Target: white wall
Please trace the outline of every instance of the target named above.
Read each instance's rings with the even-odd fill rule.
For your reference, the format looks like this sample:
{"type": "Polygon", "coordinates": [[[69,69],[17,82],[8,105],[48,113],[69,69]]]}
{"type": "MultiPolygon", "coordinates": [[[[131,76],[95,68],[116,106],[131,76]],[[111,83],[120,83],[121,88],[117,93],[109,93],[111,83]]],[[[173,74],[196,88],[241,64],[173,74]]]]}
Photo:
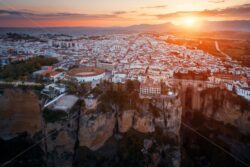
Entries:
{"type": "Polygon", "coordinates": [[[94,76],[79,77],[73,77],[79,82],[91,82],[96,80],[100,80],[104,78],[105,74],[106,73],[104,73],[94,76]]]}

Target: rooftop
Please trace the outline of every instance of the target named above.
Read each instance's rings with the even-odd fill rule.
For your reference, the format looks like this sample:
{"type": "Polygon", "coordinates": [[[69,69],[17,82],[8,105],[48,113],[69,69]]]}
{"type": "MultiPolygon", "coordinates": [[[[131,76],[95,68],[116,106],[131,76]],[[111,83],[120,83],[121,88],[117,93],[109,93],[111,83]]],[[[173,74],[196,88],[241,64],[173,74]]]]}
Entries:
{"type": "Polygon", "coordinates": [[[161,88],[161,87],[160,83],[156,82],[153,81],[155,80],[148,78],[147,78],[145,82],[141,83],[140,87],[143,88],[141,87],[146,87],[149,88],[147,87],[154,88],[161,88]]]}
{"type": "Polygon", "coordinates": [[[49,107],[51,110],[55,110],[66,111],[64,112],[68,111],[73,108],[73,106],[77,103],[78,99],[79,98],[73,95],[65,95],[61,97],[49,106],[49,107]]]}
{"type": "Polygon", "coordinates": [[[75,68],[71,70],[70,70],[67,74],[71,76],[77,76],[82,77],[93,76],[101,74],[105,72],[104,70],[97,68],[75,68]]]}
{"type": "Polygon", "coordinates": [[[233,80],[239,80],[237,81],[247,80],[247,78],[243,76],[238,75],[226,74],[215,74],[214,76],[218,78],[226,79],[233,80]]]}

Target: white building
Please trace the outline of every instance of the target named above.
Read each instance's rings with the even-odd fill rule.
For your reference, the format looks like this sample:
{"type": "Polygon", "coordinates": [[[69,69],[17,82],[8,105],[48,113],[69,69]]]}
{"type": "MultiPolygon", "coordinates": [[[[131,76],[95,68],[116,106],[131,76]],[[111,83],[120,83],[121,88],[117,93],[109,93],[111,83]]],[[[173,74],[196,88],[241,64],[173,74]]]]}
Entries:
{"type": "Polygon", "coordinates": [[[244,97],[245,99],[250,100],[250,88],[246,87],[242,87],[238,85],[236,87],[236,93],[240,96],[244,97]]]}
{"type": "Polygon", "coordinates": [[[64,73],[62,72],[52,71],[50,74],[50,80],[54,81],[55,82],[59,81],[59,80],[63,79],[64,75],[64,73]]]}
{"type": "Polygon", "coordinates": [[[161,88],[160,83],[156,82],[155,82],[151,79],[147,78],[145,82],[141,83],[140,88],[140,95],[160,95],[161,93],[161,88]]]}
{"type": "Polygon", "coordinates": [[[127,74],[123,73],[117,73],[113,75],[112,80],[113,83],[125,83],[127,76],[127,74]]]}
{"type": "Polygon", "coordinates": [[[55,83],[47,85],[45,87],[41,92],[41,94],[45,95],[52,98],[64,93],[67,91],[66,86],[62,84],[53,84],[55,83]]]}
{"type": "Polygon", "coordinates": [[[68,77],[76,79],[79,82],[92,82],[99,81],[103,79],[104,79],[105,75],[105,71],[101,69],[95,68],[77,68],[70,70],[67,74],[68,77]]]}

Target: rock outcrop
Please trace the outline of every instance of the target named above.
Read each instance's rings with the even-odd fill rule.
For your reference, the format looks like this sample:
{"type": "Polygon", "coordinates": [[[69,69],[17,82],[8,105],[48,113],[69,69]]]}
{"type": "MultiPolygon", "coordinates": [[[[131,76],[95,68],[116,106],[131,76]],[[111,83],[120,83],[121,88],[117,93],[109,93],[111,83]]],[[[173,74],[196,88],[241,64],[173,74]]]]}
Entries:
{"type": "Polygon", "coordinates": [[[155,127],[162,128],[160,129],[165,129],[166,125],[165,116],[166,113],[164,111],[160,111],[162,112],[159,112],[159,116],[155,117],[154,116],[154,121],[155,127]]]}
{"type": "Polygon", "coordinates": [[[75,151],[75,147],[78,141],[78,135],[79,115],[81,107],[80,103],[77,97],[72,95],[65,95],[63,100],[55,103],[51,108],[45,108],[43,112],[44,112],[44,129],[43,131],[45,136],[48,136],[44,142],[45,148],[44,146],[44,151],[46,155],[46,159],[48,166],[61,166],[72,167],[73,163],[75,151]],[[67,101],[68,106],[64,106],[64,108],[69,108],[66,110],[62,110],[58,111],[58,107],[54,107],[62,104],[66,105],[64,101],[67,101]]]}
{"type": "Polygon", "coordinates": [[[141,112],[136,112],[134,117],[134,121],[133,128],[138,131],[144,133],[150,133],[155,131],[155,128],[153,120],[154,118],[152,113],[150,112],[145,111],[141,112]]]}
{"type": "Polygon", "coordinates": [[[72,121],[63,122],[65,121],[52,123],[47,123],[45,127],[45,134],[50,137],[48,137],[45,144],[47,149],[43,151],[47,152],[48,157],[47,161],[49,165],[56,166],[64,166],[68,167],[72,166],[74,153],[74,148],[77,141],[77,128],[78,124],[76,120],[74,121],[70,120],[72,121]]]}
{"type": "Polygon", "coordinates": [[[218,88],[219,89],[208,91],[204,91],[203,94],[202,101],[203,103],[202,108],[200,112],[207,118],[213,119],[217,121],[222,122],[225,124],[229,124],[239,129],[242,133],[246,134],[250,134],[250,129],[248,128],[250,125],[250,112],[249,103],[244,99],[236,95],[231,92],[221,90],[218,88]]]}
{"type": "Polygon", "coordinates": [[[85,146],[91,149],[92,150],[96,150],[100,148],[113,134],[113,132],[115,125],[116,120],[114,112],[110,112],[104,113],[101,112],[97,113],[98,112],[94,113],[85,114],[81,117],[80,121],[79,138],[79,142],[80,146],[85,146]]]}
{"type": "Polygon", "coordinates": [[[32,136],[36,133],[40,131],[42,127],[41,124],[41,119],[42,121],[39,104],[39,99],[37,95],[31,90],[26,90],[26,91],[19,89],[5,89],[4,92],[3,96],[0,96],[0,132],[4,132],[13,133],[13,134],[26,132],[32,136]]]}
{"type": "Polygon", "coordinates": [[[249,129],[250,125],[250,111],[246,112],[246,111],[242,113],[240,118],[235,121],[236,126],[239,128],[240,132],[243,132],[241,133],[245,134],[249,135],[250,133],[250,127],[249,129]]]}
{"type": "Polygon", "coordinates": [[[180,129],[181,125],[182,109],[180,98],[176,98],[174,99],[173,99],[166,101],[165,105],[166,109],[167,112],[165,113],[166,117],[166,130],[167,132],[171,132],[178,136],[179,136],[180,129]]]}
{"type": "Polygon", "coordinates": [[[128,131],[133,125],[134,113],[135,115],[136,110],[125,110],[123,111],[122,111],[118,118],[118,124],[119,132],[124,133],[128,131]]]}
{"type": "Polygon", "coordinates": [[[125,133],[132,128],[139,132],[144,133],[151,133],[155,132],[156,127],[160,128],[166,133],[171,133],[174,137],[178,139],[181,122],[182,109],[180,99],[179,97],[174,97],[172,98],[165,98],[163,102],[162,99],[156,99],[154,103],[150,104],[151,103],[145,102],[148,104],[138,104],[138,110],[134,109],[119,111],[117,117],[113,110],[106,112],[97,112],[96,110],[92,110],[89,112],[83,112],[80,120],[79,135],[79,142],[80,146],[86,146],[92,150],[96,150],[103,146],[106,141],[113,135],[114,129],[116,125],[120,133],[125,133]]]}
{"type": "Polygon", "coordinates": [[[181,165],[181,154],[180,147],[167,144],[168,145],[159,145],[158,141],[154,140],[144,139],[144,147],[142,148],[142,152],[144,156],[145,166],[155,167],[156,166],[163,166],[180,167],[181,165]]]}

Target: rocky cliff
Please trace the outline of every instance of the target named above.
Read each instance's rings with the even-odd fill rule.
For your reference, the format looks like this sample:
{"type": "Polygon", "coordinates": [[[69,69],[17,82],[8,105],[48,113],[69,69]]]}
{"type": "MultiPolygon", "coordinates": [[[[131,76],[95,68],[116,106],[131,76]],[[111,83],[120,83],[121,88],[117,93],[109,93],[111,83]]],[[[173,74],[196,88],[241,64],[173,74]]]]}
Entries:
{"type": "Polygon", "coordinates": [[[86,146],[92,150],[95,150],[101,147],[113,134],[116,123],[117,122],[118,131],[121,133],[125,133],[132,128],[139,132],[144,133],[151,133],[155,132],[156,127],[160,128],[166,133],[171,133],[177,137],[179,136],[179,132],[181,123],[181,115],[182,111],[180,98],[169,98],[155,100],[154,104],[145,100],[143,103],[138,103],[138,109],[131,109],[118,111],[118,116],[116,117],[114,111],[104,112],[98,112],[94,110],[90,112],[86,113],[82,113],[80,121],[79,136],[80,146],[86,146]]]}
{"type": "Polygon", "coordinates": [[[201,95],[202,103],[201,101],[202,107],[200,111],[201,111],[205,117],[210,118],[217,121],[222,122],[225,124],[229,124],[239,129],[242,133],[246,134],[250,134],[250,103],[246,100],[238,96],[231,92],[225,90],[217,89],[208,89],[204,91],[203,91],[201,95]]]}
{"type": "Polygon", "coordinates": [[[101,112],[97,112],[86,114],[82,114],[80,121],[79,138],[79,145],[81,146],[85,146],[91,149],[92,150],[96,150],[100,148],[105,142],[108,139],[113,135],[116,120],[115,117],[115,113],[111,111],[106,113],[101,112]]]}
{"type": "MultiPolygon", "coordinates": [[[[184,122],[204,136],[208,138],[213,142],[221,146],[236,156],[242,158],[240,159],[248,163],[250,162],[249,155],[250,152],[248,147],[249,143],[250,111],[249,101],[238,96],[233,92],[228,91],[225,89],[217,87],[218,88],[207,88],[203,90],[198,94],[194,94],[199,98],[190,98],[189,103],[194,103],[195,99],[199,99],[200,110],[194,109],[192,105],[185,105],[182,121],[184,122]]],[[[183,158],[182,159],[183,165],[190,166],[196,165],[199,166],[241,166],[239,162],[235,162],[235,160],[222,151],[218,152],[218,148],[211,144],[211,147],[208,147],[209,142],[205,142],[204,139],[185,126],[181,130],[183,144],[182,151],[183,158]]]]}
{"type": "Polygon", "coordinates": [[[136,112],[134,116],[133,128],[138,131],[144,133],[151,133],[155,131],[155,127],[154,122],[153,123],[154,118],[152,113],[147,111],[144,111],[140,112],[136,112]]]}
{"type": "Polygon", "coordinates": [[[0,96],[0,129],[1,133],[5,132],[12,133],[19,133],[26,132],[30,134],[32,136],[36,133],[42,130],[41,123],[42,119],[39,105],[39,101],[38,96],[34,93],[35,92],[30,90],[12,89],[5,89],[3,95],[4,96],[0,96]]]}
{"type": "Polygon", "coordinates": [[[122,111],[119,115],[118,120],[118,124],[119,132],[124,133],[128,131],[133,125],[134,113],[135,115],[136,110],[126,110],[122,111]]]}
{"type": "Polygon", "coordinates": [[[136,110],[125,110],[121,111],[118,118],[119,130],[122,134],[123,133],[129,130],[129,128],[133,128],[138,131],[144,133],[149,133],[154,132],[156,127],[158,127],[162,129],[167,132],[172,132],[178,135],[179,133],[180,126],[181,122],[182,108],[180,98],[176,97],[178,98],[168,98],[155,100],[155,102],[153,103],[149,103],[145,102],[141,104],[138,104],[138,109],[136,110]]]}
{"type": "Polygon", "coordinates": [[[48,136],[43,144],[45,145],[45,149],[44,151],[47,159],[46,159],[48,166],[65,166],[69,167],[72,166],[73,162],[73,156],[75,151],[74,148],[77,141],[77,121],[68,121],[67,123],[58,121],[58,122],[51,123],[47,123],[45,126],[45,130],[44,132],[46,136],[48,136]]]}
{"type": "Polygon", "coordinates": [[[68,95],[67,96],[63,96],[63,100],[59,100],[43,110],[43,130],[44,136],[47,136],[46,140],[43,142],[46,162],[48,166],[65,166],[69,167],[73,165],[74,158],[75,152],[75,148],[78,142],[79,121],[81,106],[81,102],[76,96],[68,95]],[[57,105],[65,105],[64,108],[70,107],[66,110],[59,110],[57,105]],[[69,103],[64,103],[66,101],[69,103]]]}
{"type": "MultiPolygon", "coordinates": [[[[39,98],[34,90],[13,88],[7,88],[3,90],[3,94],[0,94],[0,156],[0,164],[10,160],[10,159],[41,139],[42,135],[42,119],[39,104],[39,98]]],[[[28,166],[40,166],[44,165],[43,154],[44,156],[42,149],[38,146],[34,147],[28,152],[23,156],[18,159],[11,161],[11,165],[10,163],[9,166],[24,166],[25,163],[27,167],[28,166]]]]}

